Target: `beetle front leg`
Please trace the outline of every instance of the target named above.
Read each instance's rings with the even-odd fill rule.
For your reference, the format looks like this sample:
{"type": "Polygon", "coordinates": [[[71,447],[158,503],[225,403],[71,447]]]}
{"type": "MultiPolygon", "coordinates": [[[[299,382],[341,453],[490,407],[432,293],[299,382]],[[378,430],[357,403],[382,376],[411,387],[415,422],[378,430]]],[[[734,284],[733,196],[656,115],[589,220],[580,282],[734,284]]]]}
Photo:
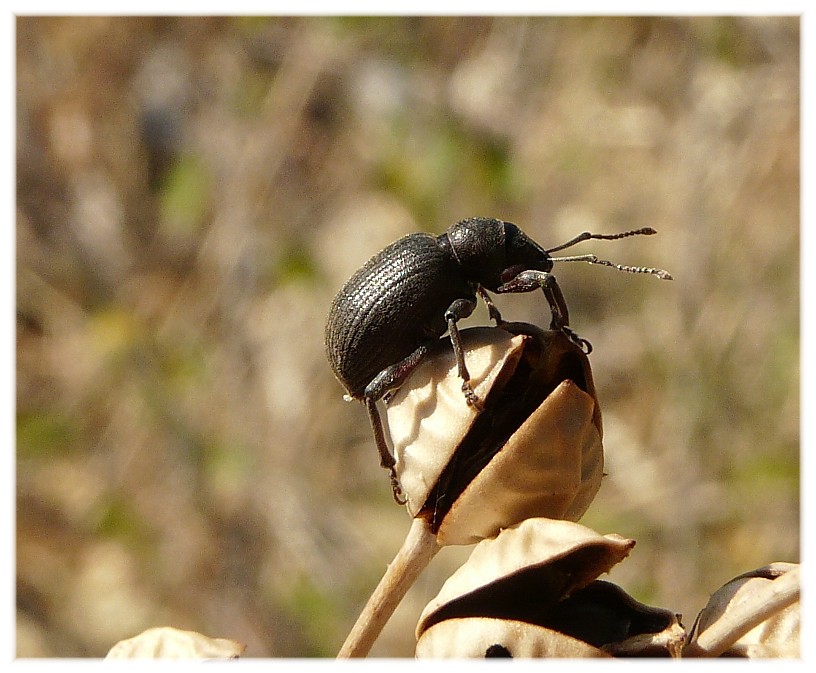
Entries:
{"type": "Polygon", "coordinates": [[[541,286],[546,299],[551,309],[551,324],[550,329],[557,330],[562,330],[569,325],[569,314],[565,299],[561,290],[554,276],[548,274],[548,282],[541,286]]]}
{"type": "Polygon", "coordinates": [[[512,279],[496,289],[496,293],[518,293],[529,292],[541,288],[551,310],[551,320],[550,329],[562,331],[567,337],[588,355],[592,350],[591,343],[577,335],[569,326],[569,315],[567,305],[560,288],[554,276],[549,272],[537,270],[527,270],[518,274],[512,279]]]}
{"type": "Polygon", "coordinates": [[[470,376],[466,364],[460,335],[457,325],[458,320],[465,318],[471,315],[476,306],[476,299],[456,299],[445,312],[445,319],[448,325],[449,333],[457,363],[458,373],[463,382],[462,390],[465,395],[467,403],[480,411],[484,408],[470,385],[470,376]]]}
{"type": "Polygon", "coordinates": [[[498,287],[495,291],[499,293],[523,293],[542,289],[550,307],[552,316],[550,328],[554,330],[560,329],[569,324],[568,310],[563,296],[554,276],[549,272],[538,270],[527,270],[519,273],[509,281],[498,287]]]}
{"type": "Polygon", "coordinates": [[[551,309],[552,318],[551,323],[551,329],[555,329],[560,330],[564,334],[587,355],[592,352],[592,344],[587,340],[582,338],[573,330],[569,326],[569,318],[568,309],[560,287],[556,281],[554,276],[550,275],[551,281],[548,285],[542,287],[545,296],[551,309]]]}

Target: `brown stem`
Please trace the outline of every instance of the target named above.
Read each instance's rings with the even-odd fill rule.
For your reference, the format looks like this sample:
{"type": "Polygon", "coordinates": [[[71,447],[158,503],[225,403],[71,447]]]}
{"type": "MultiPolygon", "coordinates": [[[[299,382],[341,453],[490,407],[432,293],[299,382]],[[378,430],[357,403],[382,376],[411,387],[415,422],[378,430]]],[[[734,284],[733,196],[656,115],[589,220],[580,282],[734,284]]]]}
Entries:
{"type": "Polygon", "coordinates": [[[415,518],[403,544],[372,594],[340,650],[337,658],[365,657],[368,653],[387,622],[411,586],[440,548],[437,543],[435,534],[430,530],[429,523],[422,517],[415,518]]]}

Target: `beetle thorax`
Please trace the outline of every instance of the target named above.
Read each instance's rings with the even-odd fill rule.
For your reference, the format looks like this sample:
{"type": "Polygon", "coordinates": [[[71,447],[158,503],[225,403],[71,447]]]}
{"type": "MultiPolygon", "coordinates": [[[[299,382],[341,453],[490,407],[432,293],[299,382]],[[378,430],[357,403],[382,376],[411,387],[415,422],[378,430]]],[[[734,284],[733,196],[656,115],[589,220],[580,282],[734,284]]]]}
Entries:
{"type": "Polygon", "coordinates": [[[487,287],[495,285],[506,265],[505,242],[505,222],[491,218],[469,218],[454,224],[446,232],[454,257],[468,279],[478,282],[487,287]]]}

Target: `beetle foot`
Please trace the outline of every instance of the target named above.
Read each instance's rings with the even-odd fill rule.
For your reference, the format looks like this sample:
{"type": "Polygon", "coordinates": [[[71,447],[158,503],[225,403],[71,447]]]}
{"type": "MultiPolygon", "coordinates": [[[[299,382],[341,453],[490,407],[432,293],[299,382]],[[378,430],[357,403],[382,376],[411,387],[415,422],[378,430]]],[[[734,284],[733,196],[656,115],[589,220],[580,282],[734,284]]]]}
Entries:
{"type": "Polygon", "coordinates": [[[492,302],[487,305],[489,319],[494,321],[496,326],[498,327],[506,322],[503,318],[500,312],[496,306],[492,302]]]}
{"type": "Polygon", "coordinates": [[[582,338],[570,328],[565,325],[561,325],[559,328],[571,342],[578,346],[586,355],[589,355],[593,349],[592,344],[587,340],[582,338]]]}
{"type": "Polygon", "coordinates": [[[501,327],[507,323],[503,318],[497,311],[495,315],[491,314],[489,316],[495,323],[495,327],[501,327]]]}
{"type": "Polygon", "coordinates": [[[395,469],[392,465],[389,470],[393,496],[395,501],[399,505],[406,505],[407,499],[404,495],[395,469]]]}
{"type": "Polygon", "coordinates": [[[473,390],[468,381],[462,383],[462,390],[465,396],[468,405],[473,407],[480,412],[484,409],[483,403],[473,390]]]}

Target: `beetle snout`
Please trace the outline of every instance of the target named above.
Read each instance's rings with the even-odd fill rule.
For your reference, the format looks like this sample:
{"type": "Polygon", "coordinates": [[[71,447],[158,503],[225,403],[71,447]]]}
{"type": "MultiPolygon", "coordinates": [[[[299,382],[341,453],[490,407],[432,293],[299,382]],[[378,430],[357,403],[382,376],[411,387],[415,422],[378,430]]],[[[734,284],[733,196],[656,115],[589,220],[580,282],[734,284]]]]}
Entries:
{"type": "Polygon", "coordinates": [[[502,271],[500,275],[500,284],[503,285],[508,283],[518,276],[522,272],[530,270],[546,272],[551,272],[553,267],[552,261],[550,257],[545,257],[521,264],[515,264],[502,271]]]}
{"type": "Polygon", "coordinates": [[[508,268],[501,272],[500,277],[500,285],[503,285],[507,283],[517,276],[520,273],[528,268],[524,265],[515,265],[508,268]]]}

